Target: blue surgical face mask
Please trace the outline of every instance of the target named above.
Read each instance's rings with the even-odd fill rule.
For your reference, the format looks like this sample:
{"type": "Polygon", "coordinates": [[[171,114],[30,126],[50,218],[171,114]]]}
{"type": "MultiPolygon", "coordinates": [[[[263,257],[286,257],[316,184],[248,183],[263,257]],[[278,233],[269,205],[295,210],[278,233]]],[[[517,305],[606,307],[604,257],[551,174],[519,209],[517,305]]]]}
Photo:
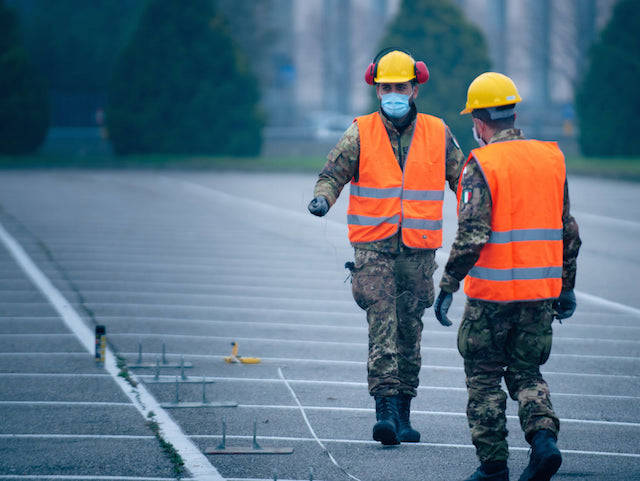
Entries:
{"type": "Polygon", "coordinates": [[[396,118],[402,118],[410,111],[409,98],[411,96],[397,93],[388,93],[381,96],[381,105],[384,112],[391,117],[396,118]]]}

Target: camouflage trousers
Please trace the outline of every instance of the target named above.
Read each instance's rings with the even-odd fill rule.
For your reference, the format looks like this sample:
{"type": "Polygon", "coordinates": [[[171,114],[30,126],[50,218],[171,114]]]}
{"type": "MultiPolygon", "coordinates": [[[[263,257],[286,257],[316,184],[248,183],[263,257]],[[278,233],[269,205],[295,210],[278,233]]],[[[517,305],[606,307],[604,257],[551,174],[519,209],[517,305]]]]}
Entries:
{"type": "Polygon", "coordinates": [[[420,343],[423,325],[421,318],[426,308],[433,304],[434,298],[433,273],[436,267],[434,250],[413,250],[403,249],[399,255],[355,248],[355,267],[352,273],[352,293],[357,304],[366,311],[369,333],[369,346],[367,367],[369,392],[373,396],[389,396],[399,394],[404,394],[415,397],[419,382],[418,376],[421,365],[420,343]]]}
{"type": "Polygon", "coordinates": [[[520,425],[528,441],[538,429],[547,429],[557,434],[559,429],[559,420],[553,410],[548,386],[542,377],[539,367],[547,361],[551,350],[553,313],[551,301],[521,302],[503,304],[468,299],[458,334],[458,349],[463,357],[468,391],[467,416],[473,442],[480,462],[506,460],[508,456],[506,417],[506,395],[500,384],[503,376],[511,399],[518,401],[520,425]]]}

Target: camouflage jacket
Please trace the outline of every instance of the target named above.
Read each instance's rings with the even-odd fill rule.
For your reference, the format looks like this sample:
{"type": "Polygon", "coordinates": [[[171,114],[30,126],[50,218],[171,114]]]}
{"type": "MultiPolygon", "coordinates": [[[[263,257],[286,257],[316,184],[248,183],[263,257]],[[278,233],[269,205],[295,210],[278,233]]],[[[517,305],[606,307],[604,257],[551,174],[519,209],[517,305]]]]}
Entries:
{"type": "MultiPolygon", "coordinates": [[[[492,208],[490,191],[482,172],[476,161],[472,159],[468,163],[461,180],[461,189],[471,189],[470,201],[466,202],[462,201],[459,206],[458,223],[458,229],[442,279],[440,283],[440,288],[449,292],[454,292],[458,290],[460,282],[474,265],[478,259],[481,251],[489,238],[491,230],[491,218],[492,208]]],[[[564,193],[563,218],[563,269],[562,290],[574,289],[576,272],[576,261],[581,242],[577,223],[570,213],[570,203],[567,183],[565,180],[564,193]]],[[[519,129],[507,129],[498,132],[491,138],[490,143],[510,140],[525,139],[519,129]]]]}
{"type": "MultiPolygon", "coordinates": [[[[344,186],[356,176],[359,163],[360,147],[360,141],[357,123],[355,121],[346,131],[340,140],[327,156],[327,161],[318,178],[314,191],[314,196],[323,195],[331,206],[335,203],[344,186]]],[[[415,107],[412,111],[412,121],[403,129],[399,129],[380,111],[381,117],[388,134],[395,155],[402,169],[403,168],[411,143],[416,121],[415,107]]],[[[446,126],[446,178],[451,189],[455,192],[465,158],[455,138],[446,126]]],[[[353,244],[358,248],[383,252],[397,253],[402,249],[408,249],[402,244],[400,231],[389,238],[374,242],[353,244]]]]}

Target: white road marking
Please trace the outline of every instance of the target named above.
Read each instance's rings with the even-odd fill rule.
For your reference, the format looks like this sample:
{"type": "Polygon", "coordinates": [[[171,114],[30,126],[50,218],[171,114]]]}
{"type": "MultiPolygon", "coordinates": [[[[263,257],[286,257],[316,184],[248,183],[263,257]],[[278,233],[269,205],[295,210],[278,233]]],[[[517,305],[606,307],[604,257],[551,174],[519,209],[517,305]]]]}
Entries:
{"type": "MultiPolygon", "coordinates": [[[[111,377],[103,374],[80,374],[70,373],[66,374],[54,373],[0,373],[0,377],[68,377],[73,378],[79,376],[91,378],[111,377]]],[[[553,397],[572,397],[606,399],[633,400],[640,400],[640,396],[621,395],[553,392],[553,397]]],[[[314,380],[296,379],[289,382],[304,384],[333,385],[355,387],[367,387],[365,382],[357,382],[326,380],[314,380]]],[[[279,382],[278,379],[268,378],[224,377],[217,376],[213,377],[205,376],[207,379],[221,381],[256,382],[279,382]]],[[[466,388],[449,386],[434,386],[421,384],[417,389],[466,392],[466,388]]],[[[423,369],[435,369],[463,371],[463,368],[452,367],[426,366],[422,365],[423,369]]],[[[309,360],[285,359],[277,359],[261,358],[265,361],[269,360],[273,362],[304,362],[309,360]]],[[[325,361],[324,363],[341,365],[347,363],[365,366],[365,362],[325,361]]],[[[579,373],[559,373],[543,372],[544,375],[553,374],[569,376],[591,376],[579,373]]],[[[47,401],[0,401],[0,404],[20,402],[29,403],[47,403],[47,401]]],[[[155,379],[155,375],[138,374],[137,378],[145,380],[155,379]]],[[[165,381],[174,380],[175,376],[161,374],[160,379],[165,381]]],[[[187,355],[184,357],[204,357],[222,359],[226,356],[209,356],[187,355]]],[[[86,402],[90,404],[119,405],[122,403],[98,402],[86,402]]],[[[81,402],[69,401],[57,401],[58,404],[81,404],[81,402]]],[[[613,375],[601,374],[592,376],[609,378],[613,375]]],[[[635,378],[635,376],[624,376],[628,378],[635,378]]],[[[317,359],[309,362],[319,362],[317,359]]]]}
{"type": "MultiPolygon", "coordinates": [[[[225,481],[205,456],[185,434],[141,383],[135,389],[118,375],[120,370],[117,366],[115,356],[107,346],[106,352],[105,368],[122,390],[129,398],[146,421],[151,410],[155,413],[155,418],[166,441],[172,444],[183,459],[187,470],[199,481],[225,481]]],[[[35,264],[17,241],[0,225],[0,239],[18,264],[51,304],[88,352],[93,355],[95,347],[95,336],[76,311],[35,264]]],[[[135,375],[131,374],[131,378],[135,379],[135,375]]]]}
{"type": "MultiPolygon", "coordinates": [[[[239,341],[272,343],[285,344],[295,344],[346,347],[351,347],[366,348],[367,344],[363,342],[325,341],[271,338],[243,337],[234,337],[234,340],[239,341]]],[[[111,337],[124,337],[169,338],[182,339],[205,340],[217,340],[227,342],[229,341],[229,336],[210,336],[181,334],[159,333],[128,332],[124,333],[114,333],[111,337]]],[[[553,358],[567,357],[584,359],[613,360],[625,360],[640,361],[640,357],[628,356],[595,355],[577,354],[553,353],[553,358]]],[[[457,348],[450,348],[431,346],[421,347],[421,351],[428,351],[458,353],[457,348]]]]}
{"type": "Polygon", "coordinates": [[[61,377],[76,378],[80,377],[91,378],[108,378],[112,377],[108,374],[96,373],[30,373],[20,372],[16,373],[0,372],[0,377],[61,377]]]}
{"type": "Polygon", "coordinates": [[[597,222],[607,224],[611,226],[617,227],[630,228],[640,229],[640,222],[632,221],[624,219],[617,218],[605,216],[579,211],[572,211],[572,215],[575,217],[590,219],[597,222]]]}
{"type": "Polygon", "coordinates": [[[42,434],[0,434],[0,439],[141,439],[145,440],[150,439],[154,439],[154,436],[150,435],[111,435],[107,434],[103,435],[93,434],[59,434],[46,433],[42,434]]]}
{"type": "Polygon", "coordinates": [[[340,465],[335,459],[332,454],[320,440],[316,434],[308,419],[304,408],[300,402],[296,394],[283,374],[281,368],[278,368],[278,373],[280,378],[285,384],[292,396],[311,434],[317,443],[335,466],[343,472],[347,476],[355,481],[360,481],[360,479],[347,472],[345,468],[340,465]]]}
{"type": "Polygon", "coordinates": [[[615,310],[634,315],[635,316],[640,316],[640,309],[636,308],[620,303],[608,300],[582,291],[576,290],[575,293],[577,298],[615,310]]]}
{"type": "MultiPolygon", "coordinates": [[[[238,321],[231,323],[233,328],[243,325],[255,327],[275,327],[299,329],[303,331],[316,330],[324,330],[333,331],[337,330],[350,331],[360,331],[366,334],[366,328],[343,326],[320,325],[287,323],[255,322],[238,321]]],[[[640,340],[598,338],[582,337],[566,337],[555,335],[553,341],[561,341],[582,343],[587,342],[623,344],[636,345],[640,346],[640,340]]],[[[51,337],[56,337],[61,338],[70,337],[75,338],[74,333],[2,333],[2,337],[24,337],[28,338],[51,337]]],[[[428,337],[429,334],[454,338],[457,332],[444,332],[437,330],[423,330],[423,337],[428,337]]],[[[307,342],[344,343],[344,341],[312,341],[301,339],[296,339],[288,338],[287,341],[292,342],[307,342]]],[[[200,322],[212,325],[218,324],[225,326],[230,326],[230,321],[218,321],[212,320],[200,322]]],[[[210,337],[189,334],[165,334],[168,336],[177,336],[210,337]]],[[[128,335],[132,333],[125,332],[123,333],[113,333],[116,335],[128,335]]],[[[138,333],[133,333],[139,335],[153,335],[153,333],[146,334],[138,333]]],[[[422,349],[435,349],[435,347],[425,347],[422,349]]],[[[265,338],[272,340],[277,340],[280,338],[265,338]]],[[[190,321],[181,321],[178,322],[186,323],[190,321]]],[[[215,336],[216,339],[224,336],[215,336]]],[[[113,305],[122,305],[114,303],[113,305]]],[[[354,343],[359,344],[365,345],[362,343],[354,343]]]]}
{"type": "MultiPolygon", "coordinates": [[[[271,321],[234,321],[234,324],[262,326],[291,327],[298,327],[308,329],[337,329],[365,331],[368,329],[362,325],[364,321],[364,316],[361,312],[357,317],[350,313],[348,317],[354,317],[353,325],[347,325],[343,322],[332,324],[320,324],[308,322],[302,323],[296,320],[275,322],[271,321]]],[[[151,316],[125,316],[111,315],[102,317],[111,321],[142,322],[146,321],[189,324],[193,323],[204,324],[219,323],[228,325],[229,321],[225,319],[208,318],[196,319],[188,319],[171,317],[151,316]]],[[[640,325],[636,326],[613,324],[609,322],[597,323],[585,323],[575,322],[572,320],[570,326],[565,324],[562,326],[562,330],[580,328],[591,329],[595,330],[605,328],[612,331],[625,330],[631,330],[640,331],[640,325]]],[[[421,332],[429,334],[437,334],[451,336],[456,336],[455,331],[447,330],[426,328],[421,332]]],[[[558,337],[563,338],[560,334],[554,332],[554,338],[558,337]]],[[[11,318],[0,319],[0,323],[4,320],[14,320],[11,318]]],[[[38,320],[39,318],[30,317],[28,320],[38,320]]],[[[435,320],[429,316],[425,316],[429,320],[435,320]]],[[[623,316],[625,314],[620,313],[615,315],[623,316]]],[[[263,309],[255,308],[256,312],[263,309]]],[[[41,318],[54,320],[55,318],[41,318]]],[[[586,315],[590,313],[582,313],[582,315],[586,315]]],[[[603,314],[597,314],[600,318],[603,314]]]]}
{"type": "MultiPolygon", "coordinates": [[[[366,361],[335,360],[303,358],[274,358],[261,356],[262,360],[276,363],[286,362],[295,363],[341,365],[366,366],[366,361]]],[[[549,371],[543,370],[543,375],[549,375],[602,378],[636,379],[640,377],[635,375],[631,375],[592,373],[566,372],[549,371]]],[[[428,365],[421,365],[421,369],[432,370],[455,371],[464,371],[464,367],[458,366],[428,365]]],[[[184,358],[205,359],[225,359],[226,355],[187,354],[185,354],[184,358]]],[[[154,358],[161,354],[158,352],[145,353],[154,358]]],[[[167,356],[177,357],[181,354],[173,353],[167,353],[167,356]]],[[[137,353],[123,353],[123,355],[132,356],[137,355],[137,353]]]]}
{"type": "MultiPolygon", "coordinates": [[[[196,324],[206,326],[218,325],[236,328],[241,326],[252,327],[279,328],[298,329],[306,332],[311,331],[351,331],[355,333],[367,333],[367,328],[361,325],[327,324],[291,322],[255,321],[234,321],[230,324],[229,320],[217,319],[181,319],[177,318],[135,317],[109,316],[109,321],[118,320],[126,321],[130,325],[140,322],[146,322],[191,325],[196,324]]],[[[554,332],[554,340],[560,340],[572,342],[582,342],[586,341],[639,344],[640,340],[632,340],[625,338],[567,337],[554,332]]],[[[422,333],[423,339],[432,336],[455,338],[457,334],[456,330],[423,329],[422,333]]],[[[607,328],[613,330],[623,329],[640,330],[640,326],[613,326],[608,323],[607,328]]],[[[598,329],[604,326],[592,325],[580,325],[572,323],[572,327],[583,327],[598,329]]],[[[624,332],[619,335],[624,336],[624,332]]]]}
{"type": "Polygon", "coordinates": [[[68,401],[0,401],[0,406],[7,405],[31,405],[36,406],[40,405],[51,406],[58,406],[73,407],[77,406],[100,407],[128,407],[132,408],[136,407],[132,403],[110,402],[100,402],[94,401],[90,402],[68,401]]]}
{"type": "MultiPolygon", "coordinates": [[[[640,423],[613,421],[588,420],[568,418],[560,418],[561,423],[576,424],[589,424],[605,426],[611,426],[640,428],[640,423]]],[[[336,407],[332,406],[313,406],[305,405],[304,409],[308,411],[325,411],[348,412],[375,412],[375,409],[371,408],[336,407]]],[[[462,412],[430,411],[411,409],[411,415],[415,414],[429,416],[458,417],[466,419],[466,414],[462,412]]],[[[240,404],[239,408],[259,409],[298,410],[298,406],[278,405],[264,405],[240,404]]],[[[506,415],[507,419],[511,419],[519,422],[519,417],[515,415],[506,415]]]]}
{"type": "MultiPolygon", "coordinates": [[[[295,384],[322,385],[327,385],[345,387],[351,387],[366,388],[368,384],[364,382],[348,381],[318,380],[297,379],[289,379],[289,382],[295,384]]],[[[207,376],[207,380],[235,382],[249,382],[278,383],[281,381],[276,378],[258,378],[236,377],[207,376]]],[[[633,400],[638,398],[634,396],[617,396],[573,393],[555,393],[554,391],[553,395],[564,396],[610,398],[630,399],[633,400]]],[[[421,385],[416,389],[421,390],[466,392],[468,390],[462,387],[436,386],[421,385]]],[[[161,375],[160,379],[170,380],[175,379],[175,376],[169,376],[161,375]]],[[[155,376],[149,375],[140,375],[141,379],[151,379],[155,376]]]]}
{"type": "MultiPolygon", "coordinates": [[[[563,454],[573,454],[630,458],[640,458],[640,454],[636,453],[626,453],[599,451],[576,450],[560,449],[563,454]]],[[[402,444],[403,448],[432,447],[475,450],[475,446],[471,445],[448,443],[428,443],[421,442],[417,443],[406,443],[402,444]]],[[[368,440],[338,439],[328,438],[319,438],[324,443],[350,444],[359,445],[380,445],[377,442],[368,440]]],[[[258,436],[257,439],[263,440],[295,442],[316,442],[314,438],[291,437],[265,436],[258,436]]],[[[192,435],[191,438],[196,439],[221,439],[221,435],[192,435]]],[[[524,447],[510,446],[509,451],[529,452],[530,447],[524,447]]],[[[252,439],[252,436],[236,436],[227,434],[225,438],[243,440],[252,439]]]]}
{"type": "Polygon", "coordinates": [[[52,480],[58,480],[62,481],[66,480],[73,481],[77,480],[82,481],[130,481],[175,481],[176,478],[139,477],[123,476],[106,476],[84,475],[6,475],[0,475],[1,479],[32,480],[41,480],[45,481],[52,480]]]}

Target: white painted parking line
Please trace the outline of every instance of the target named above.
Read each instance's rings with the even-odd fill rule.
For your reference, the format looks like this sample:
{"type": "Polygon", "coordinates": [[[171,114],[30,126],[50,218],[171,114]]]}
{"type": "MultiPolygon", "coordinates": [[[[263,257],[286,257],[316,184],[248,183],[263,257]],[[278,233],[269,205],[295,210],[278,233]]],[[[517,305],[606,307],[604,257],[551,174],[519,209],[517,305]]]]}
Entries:
{"type": "MultiPolygon", "coordinates": [[[[83,481],[103,481],[175,481],[176,478],[141,477],[119,476],[106,476],[84,475],[0,475],[1,479],[32,480],[41,480],[46,481],[50,480],[63,481],[67,480],[72,481],[78,480],[83,481]]],[[[190,478],[182,478],[186,480],[190,478]]]]}
{"type": "MultiPolygon", "coordinates": [[[[298,327],[306,329],[315,329],[348,330],[367,331],[367,327],[362,325],[365,321],[363,315],[351,313],[345,313],[350,317],[354,317],[354,325],[344,325],[344,321],[334,324],[303,323],[296,321],[233,321],[234,325],[281,327],[298,327]]],[[[220,324],[229,325],[229,321],[225,319],[217,319],[212,317],[205,319],[182,318],[153,316],[103,316],[110,321],[125,321],[129,323],[151,321],[161,323],[175,324],[179,323],[188,324],[220,324]]],[[[608,329],[617,331],[622,330],[640,331],[640,326],[626,326],[604,322],[600,324],[573,322],[573,319],[569,327],[575,328],[598,329],[604,327],[608,329]]],[[[453,337],[457,335],[454,331],[444,331],[440,329],[428,329],[423,329],[423,334],[430,333],[445,335],[453,337]]],[[[559,338],[567,339],[557,333],[554,333],[554,338],[559,338]]],[[[577,339],[586,339],[601,340],[601,338],[574,338],[577,339]]],[[[39,319],[32,317],[28,319],[39,319]]],[[[567,325],[563,325],[563,330],[567,325]]],[[[624,314],[615,314],[621,316],[624,314]]],[[[264,311],[261,307],[259,310],[264,311]]]]}
{"type": "Polygon", "coordinates": [[[70,401],[0,401],[0,406],[7,405],[31,405],[35,406],[39,405],[54,406],[63,406],[72,407],[77,406],[100,407],[117,407],[134,408],[133,404],[129,403],[113,402],[92,402],[70,401]]]}
{"type": "MultiPolygon", "coordinates": [[[[341,365],[366,366],[366,361],[349,361],[343,360],[292,358],[274,358],[261,356],[262,361],[266,361],[275,363],[316,364],[341,365]]],[[[542,374],[547,375],[570,376],[578,377],[595,378],[605,378],[636,379],[640,378],[640,376],[632,375],[609,374],[570,372],[548,371],[543,369],[542,374]]],[[[459,366],[425,365],[423,364],[420,369],[429,370],[456,371],[463,372],[464,368],[459,366]]],[[[201,359],[223,359],[229,356],[219,355],[193,354],[185,354],[184,358],[201,359]]],[[[157,357],[161,353],[155,352],[150,352],[146,355],[157,357]]],[[[182,355],[175,353],[167,353],[167,356],[175,357],[182,355]]],[[[122,353],[127,356],[137,356],[137,353],[122,353]]]]}
{"type": "MultiPolygon", "coordinates": [[[[199,449],[191,441],[143,385],[139,383],[135,389],[120,376],[115,356],[107,346],[106,351],[105,368],[122,390],[129,398],[144,418],[148,419],[150,411],[154,411],[156,421],[165,440],[173,445],[184,461],[185,468],[199,481],[225,481],[199,449]]],[[[76,311],[35,264],[24,250],[0,223],[0,239],[18,264],[59,314],[67,326],[77,337],[88,353],[93,354],[95,347],[95,336],[76,311]]],[[[135,375],[131,374],[131,378],[135,379],[135,375]]]]}
{"type": "MultiPolygon", "coordinates": [[[[297,329],[304,332],[315,331],[346,331],[367,334],[367,327],[361,326],[353,326],[341,324],[326,324],[290,322],[256,321],[233,321],[233,323],[223,319],[191,319],[144,317],[117,317],[111,316],[108,320],[125,320],[129,325],[133,325],[137,322],[143,322],[166,323],[172,325],[182,325],[223,326],[237,328],[245,327],[250,328],[258,327],[280,329],[278,328],[297,329]]],[[[568,337],[561,334],[554,334],[554,340],[560,340],[570,342],[583,342],[587,341],[605,343],[623,343],[640,345],[640,340],[632,340],[624,338],[576,337],[568,337]]],[[[456,330],[445,331],[438,329],[423,329],[422,334],[423,339],[432,336],[437,336],[454,339],[457,335],[456,330]]],[[[628,328],[631,329],[640,330],[640,326],[628,328]]],[[[617,329],[616,327],[608,325],[608,328],[617,329]]],[[[576,324],[572,324],[572,327],[577,326],[576,324]]],[[[624,336],[624,332],[619,335],[624,336]]],[[[590,326],[595,328],[598,326],[590,326]]]]}
{"type": "MultiPolygon", "coordinates": [[[[265,478],[227,478],[227,481],[273,481],[273,478],[269,479],[265,478]]],[[[278,481],[309,481],[309,479],[284,479],[278,478],[278,481]]],[[[314,478],[314,481],[322,481],[320,480],[315,480],[314,478]]]]}
{"type": "Polygon", "coordinates": [[[304,408],[298,398],[296,394],[283,374],[281,368],[278,368],[278,372],[279,376],[284,383],[291,394],[310,432],[314,439],[335,466],[343,472],[347,476],[355,481],[360,481],[360,479],[350,474],[344,467],[340,465],[316,434],[308,419],[304,408]]]}
{"type": "Polygon", "coordinates": [[[583,300],[608,308],[637,316],[640,316],[640,309],[620,303],[608,300],[582,291],[576,290],[575,293],[578,300],[583,300]]]}
{"type": "Polygon", "coordinates": [[[576,217],[581,218],[590,219],[594,221],[614,227],[620,227],[627,228],[640,229],[640,222],[633,221],[612,217],[589,213],[581,211],[573,211],[572,214],[576,217]]]}
{"type": "Polygon", "coordinates": [[[111,376],[109,374],[97,373],[28,373],[22,372],[16,373],[4,372],[0,372],[0,377],[50,377],[73,378],[98,378],[105,377],[109,378],[111,376]]]}
{"type": "Polygon", "coordinates": [[[46,357],[50,356],[69,357],[76,357],[86,359],[86,351],[66,351],[62,352],[58,351],[50,352],[41,351],[39,352],[0,352],[0,357],[18,357],[41,356],[46,357]]]}
{"type": "MultiPolygon", "coordinates": [[[[629,427],[640,428],[640,423],[578,419],[566,418],[560,418],[561,423],[576,424],[587,424],[607,426],[629,427]]],[[[304,409],[308,411],[360,412],[367,413],[372,413],[376,410],[372,408],[358,408],[330,406],[313,406],[305,405],[304,409]]],[[[466,414],[462,412],[432,411],[418,410],[411,410],[411,414],[430,416],[457,417],[466,418],[466,414]]],[[[237,408],[256,409],[262,409],[266,410],[270,409],[285,410],[298,410],[298,406],[284,405],[268,405],[240,404],[237,408]]],[[[507,415],[506,418],[519,421],[519,417],[515,415],[507,415]]]]}
{"type": "MultiPolygon", "coordinates": [[[[300,340],[294,339],[270,338],[243,337],[234,337],[234,341],[251,342],[278,343],[279,344],[294,344],[327,346],[364,348],[369,346],[365,343],[337,341],[300,340]]],[[[181,334],[159,333],[128,332],[126,333],[115,333],[110,336],[115,337],[128,337],[167,338],[191,340],[217,340],[227,342],[229,341],[229,336],[213,336],[181,334]]],[[[628,356],[593,355],[554,353],[553,358],[567,357],[583,359],[616,360],[625,360],[640,361],[640,357],[628,356]]],[[[421,348],[421,351],[445,352],[458,353],[457,348],[448,348],[442,347],[428,346],[421,348]]]]}
{"type": "MultiPolygon", "coordinates": [[[[563,454],[571,454],[613,457],[632,458],[640,459],[640,453],[627,453],[600,451],[572,450],[565,449],[560,449],[563,454]]],[[[403,448],[436,447],[440,448],[467,449],[475,450],[475,446],[471,445],[446,443],[430,443],[420,442],[418,443],[402,443],[403,448]]],[[[366,440],[320,438],[320,442],[353,445],[373,445],[380,446],[379,442],[366,440]]],[[[264,436],[258,436],[257,440],[274,441],[299,442],[316,442],[314,438],[292,437],[264,436]]],[[[191,435],[191,439],[221,439],[221,435],[191,435]]],[[[230,435],[226,434],[226,439],[248,440],[252,439],[252,436],[230,435]]],[[[508,451],[517,452],[528,452],[531,447],[524,447],[510,446],[508,451]]]]}
{"type": "Polygon", "coordinates": [[[116,435],[104,434],[100,435],[96,434],[61,434],[44,433],[40,434],[0,434],[0,439],[103,439],[126,440],[131,440],[138,439],[143,440],[154,439],[155,437],[151,435],[116,435]]]}

